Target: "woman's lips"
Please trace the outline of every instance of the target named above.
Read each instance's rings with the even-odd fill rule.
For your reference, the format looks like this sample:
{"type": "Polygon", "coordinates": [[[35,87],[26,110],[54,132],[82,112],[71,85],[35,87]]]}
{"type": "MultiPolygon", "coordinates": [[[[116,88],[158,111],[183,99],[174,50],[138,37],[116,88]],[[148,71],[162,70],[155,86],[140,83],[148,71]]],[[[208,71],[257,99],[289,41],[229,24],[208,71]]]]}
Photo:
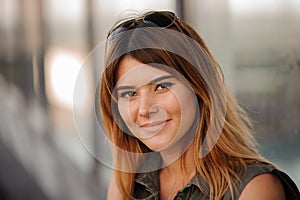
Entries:
{"type": "Polygon", "coordinates": [[[147,132],[152,132],[152,133],[160,131],[165,125],[165,124],[169,121],[171,120],[168,120],[164,121],[159,121],[148,123],[146,123],[139,127],[143,130],[147,132]]]}

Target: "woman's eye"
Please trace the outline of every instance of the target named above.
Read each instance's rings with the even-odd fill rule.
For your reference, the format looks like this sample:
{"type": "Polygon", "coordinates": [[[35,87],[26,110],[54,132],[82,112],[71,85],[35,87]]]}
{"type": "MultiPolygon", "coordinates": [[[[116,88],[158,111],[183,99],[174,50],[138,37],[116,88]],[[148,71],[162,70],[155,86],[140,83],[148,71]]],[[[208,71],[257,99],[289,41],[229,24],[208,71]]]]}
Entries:
{"type": "Polygon", "coordinates": [[[157,84],[156,89],[156,91],[158,91],[166,89],[170,89],[172,85],[173,87],[174,83],[168,82],[164,82],[162,83],[157,84]]]}
{"type": "Polygon", "coordinates": [[[125,91],[127,92],[122,92],[119,96],[122,98],[131,98],[135,96],[136,96],[137,93],[134,91],[125,91]]]}

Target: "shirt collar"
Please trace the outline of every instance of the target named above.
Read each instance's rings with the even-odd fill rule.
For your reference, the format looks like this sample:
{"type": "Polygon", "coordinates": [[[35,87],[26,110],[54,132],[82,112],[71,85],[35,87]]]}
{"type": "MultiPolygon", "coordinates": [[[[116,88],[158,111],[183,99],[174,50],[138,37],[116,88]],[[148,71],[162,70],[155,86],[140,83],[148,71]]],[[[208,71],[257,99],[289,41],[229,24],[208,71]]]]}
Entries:
{"type": "MultiPolygon", "coordinates": [[[[153,194],[158,193],[159,191],[159,170],[161,167],[162,163],[162,159],[159,153],[155,153],[155,154],[152,153],[147,156],[144,163],[140,166],[139,171],[142,173],[137,173],[135,178],[135,182],[142,185],[153,194]],[[152,171],[154,170],[152,169],[158,169],[156,170],[152,171]]],[[[198,172],[192,178],[184,187],[181,191],[182,191],[194,185],[195,186],[201,191],[209,191],[209,187],[207,183],[201,176],[198,172]]]]}
{"type": "MultiPolygon", "coordinates": [[[[151,172],[137,174],[136,177],[135,182],[142,185],[153,194],[158,193],[159,191],[159,170],[151,172]]],[[[209,188],[207,182],[202,178],[201,177],[199,173],[197,173],[197,174],[193,176],[191,180],[187,183],[181,191],[182,191],[190,187],[195,186],[201,191],[209,191],[209,188]]]]}

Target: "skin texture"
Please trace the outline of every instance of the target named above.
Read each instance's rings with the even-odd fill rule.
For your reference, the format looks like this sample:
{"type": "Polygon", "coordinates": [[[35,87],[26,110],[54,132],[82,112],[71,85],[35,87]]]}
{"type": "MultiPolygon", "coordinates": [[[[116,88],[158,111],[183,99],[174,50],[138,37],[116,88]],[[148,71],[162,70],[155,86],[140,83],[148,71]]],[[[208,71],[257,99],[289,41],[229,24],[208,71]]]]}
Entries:
{"type": "MultiPolygon", "coordinates": [[[[192,90],[169,73],[141,63],[130,57],[126,56],[120,63],[119,69],[117,72],[117,82],[118,108],[122,118],[132,133],[136,137],[153,151],[160,151],[164,160],[169,156],[173,146],[177,146],[178,142],[184,136],[191,125],[195,116],[195,108],[196,102],[192,90]],[[156,82],[155,79],[161,79],[156,82]],[[161,77],[167,77],[162,79],[161,77]]],[[[255,200],[259,199],[270,200],[285,200],[284,190],[280,182],[277,177],[271,174],[263,174],[255,177],[247,184],[240,197],[239,200],[255,200]]],[[[160,170],[160,185],[165,187],[160,187],[160,199],[164,200],[174,196],[191,178],[195,172],[195,168],[187,168],[184,174],[180,169],[180,160],[176,160],[175,162],[160,170]]],[[[110,200],[120,199],[118,187],[115,181],[115,176],[113,176],[109,187],[107,199],[110,200]]],[[[191,146],[187,151],[186,155],[185,166],[194,166],[192,158],[193,154],[191,146]]]]}
{"type": "Polygon", "coordinates": [[[275,175],[268,173],[254,177],[248,184],[247,184],[242,193],[239,199],[240,200],[256,200],[260,199],[267,200],[285,200],[285,194],[284,189],[280,181],[275,175]]]}
{"type": "Polygon", "coordinates": [[[118,189],[117,184],[115,180],[116,180],[114,173],[113,175],[110,182],[108,189],[107,196],[107,200],[119,200],[120,198],[120,193],[118,189]]]}
{"type": "Polygon", "coordinates": [[[178,143],[180,140],[187,132],[193,123],[196,111],[196,99],[193,92],[173,75],[165,71],[143,64],[132,58],[127,56],[121,61],[117,75],[118,107],[122,118],[132,133],[141,141],[153,151],[164,151],[171,148],[176,144],[178,148],[178,143]]]}
{"type": "MultiPolygon", "coordinates": [[[[247,113],[237,102],[226,85],[222,69],[199,34],[191,26],[169,12],[151,10],[135,16],[125,18],[116,22],[109,32],[105,50],[104,68],[100,88],[100,100],[102,120],[107,137],[113,143],[114,161],[114,171],[120,195],[123,200],[132,199],[131,195],[135,185],[135,175],[146,166],[156,170],[160,166],[143,161],[150,155],[155,155],[159,151],[163,162],[159,174],[163,178],[169,178],[168,183],[172,188],[161,187],[159,194],[163,199],[174,196],[174,192],[185,183],[181,177],[186,177],[199,172],[198,181],[206,180],[209,187],[209,199],[221,199],[225,192],[229,191],[234,194],[234,189],[237,184],[235,178],[249,166],[257,162],[275,168],[273,164],[261,155],[256,141],[252,133],[254,127],[247,113]],[[178,89],[177,85],[171,84],[158,87],[157,74],[162,76],[162,72],[153,73],[145,68],[137,68],[142,62],[149,69],[160,69],[173,75],[185,85],[185,90],[178,89]],[[121,96],[130,98],[119,100],[116,90],[132,69],[141,73],[133,73],[132,78],[128,77],[128,81],[136,80],[136,84],[123,82],[132,86],[133,91],[121,96]],[[124,70],[124,59],[129,56],[135,59],[141,63],[132,63],[130,70],[124,70]],[[188,111],[189,106],[195,105],[193,101],[196,101],[196,114],[193,121],[186,116],[193,116],[193,109],[188,111]],[[192,91],[190,96],[195,98],[184,98],[188,95],[186,88],[192,91]],[[162,27],[160,22],[167,22],[170,26],[162,27]],[[150,128],[143,128],[147,123],[150,128]],[[173,177],[179,177],[175,181],[173,177]],[[192,126],[188,129],[192,121],[192,126]],[[187,166],[192,166],[189,170],[187,166]],[[147,22],[156,22],[151,24],[147,22]]],[[[274,181],[267,181],[266,186],[271,189],[274,181]]],[[[266,189],[263,192],[274,192],[266,189]]]]}

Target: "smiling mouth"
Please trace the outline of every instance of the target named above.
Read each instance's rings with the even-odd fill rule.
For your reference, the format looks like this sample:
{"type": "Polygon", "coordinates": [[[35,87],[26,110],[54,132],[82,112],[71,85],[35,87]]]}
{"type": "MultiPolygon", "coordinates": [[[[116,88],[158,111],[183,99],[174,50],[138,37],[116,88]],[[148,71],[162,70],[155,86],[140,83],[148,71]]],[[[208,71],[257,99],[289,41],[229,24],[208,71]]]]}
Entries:
{"type": "Polygon", "coordinates": [[[167,120],[163,121],[158,121],[144,124],[141,126],[139,127],[143,130],[147,132],[151,132],[152,133],[160,131],[165,125],[165,124],[169,121],[171,120],[167,120]]]}

